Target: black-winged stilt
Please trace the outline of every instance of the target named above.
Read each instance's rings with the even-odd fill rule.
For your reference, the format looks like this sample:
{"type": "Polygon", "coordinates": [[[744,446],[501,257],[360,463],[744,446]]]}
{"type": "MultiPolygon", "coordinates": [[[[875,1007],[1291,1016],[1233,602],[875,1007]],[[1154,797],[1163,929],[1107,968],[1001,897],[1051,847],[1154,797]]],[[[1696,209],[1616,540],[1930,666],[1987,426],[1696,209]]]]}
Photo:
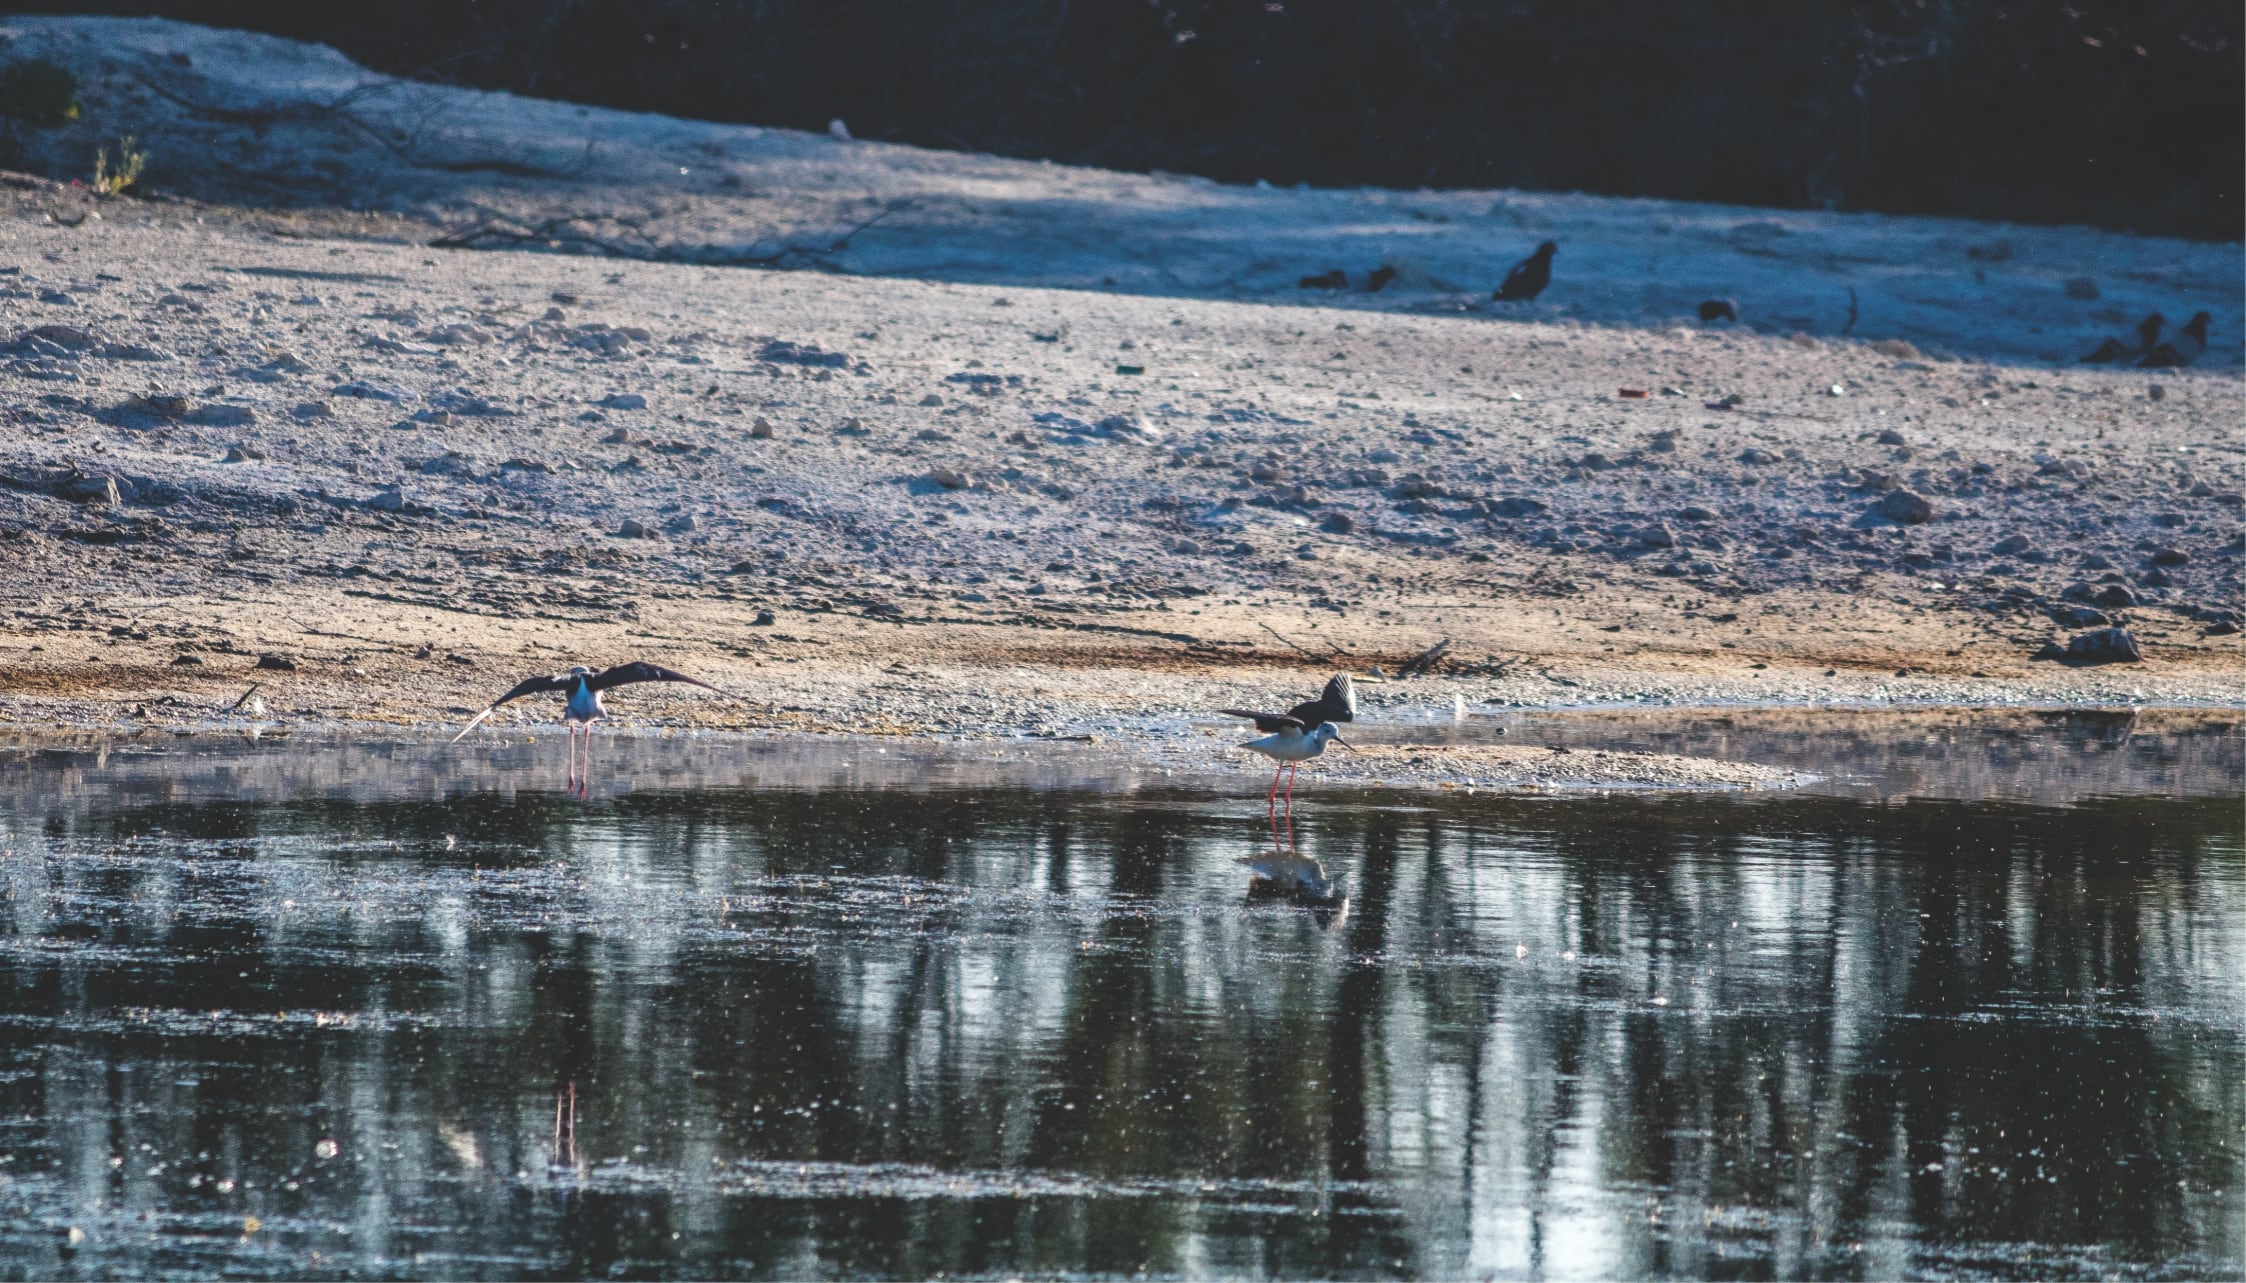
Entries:
{"type": "Polygon", "coordinates": [[[566,674],[527,677],[480,712],[450,741],[456,743],[501,706],[519,697],[546,692],[564,692],[567,696],[563,717],[570,739],[569,788],[581,796],[589,795],[591,722],[607,716],[599,692],[621,685],[646,682],[681,682],[726,694],[721,688],[655,664],[642,661],[618,665],[596,672],[587,666],[575,666],[566,674]],[[578,770],[578,732],[582,729],[584,772],[578,770]]]}
{"type": "MultiPolygon", "coordinates": [[[[1299,771],[1299,763],[1321,754],[1329,740],[1350,747],[1339,735],[1333,724],[1354,721],[1356,701],[1353,682],[1347,674],[1337,674],[1330,678],[1319,698],[1301,703],[1282,714],[1235,709],[1220,710],[1224,715],[1248,718],[1266,735],[1239,746],[1279,762],[1267,803],[1267,817],[1276,829],[1279,778],[1291,770],[1299,771]]],[[[1288,777],[1286,807],[1290,825],[1293,777],[1288,777]]]]}

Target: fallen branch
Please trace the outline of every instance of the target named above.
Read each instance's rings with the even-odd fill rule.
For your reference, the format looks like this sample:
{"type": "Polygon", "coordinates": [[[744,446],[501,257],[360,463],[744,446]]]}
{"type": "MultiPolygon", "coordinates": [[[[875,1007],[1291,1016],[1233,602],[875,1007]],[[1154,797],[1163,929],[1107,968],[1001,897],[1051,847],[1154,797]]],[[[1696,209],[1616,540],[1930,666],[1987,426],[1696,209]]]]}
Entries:
{"type": "Polygon", "coordinates": [[[791,243],[771,252],[706,253],[685,251],[657,243],[634,221],[615,214],[569,213],[527,225],[496,212],[448,231],[428,243],[433,248],[468,248],[512,247],[536,243],[572,245],[611,257],[650,262],[679,262],[711,266],[770,267],[801,259],[818,260],[847,248],[851,238],[912,204],[910,200],[895,200],[869,216],[845,228],[823,247],[791,243]],[[629,232],[632,239],[605,237],[572,225],[597,225],[611,223],[629,232]]]}
{"type": "Polygon", "coordinates": [[[1399,666],[1396,676],[1400,678],[1411,678],[1430,673],[1447,652],[1451,644],[1450,639],[1446,638],[1399,666]]]}
{"type": "Polygon", "coordinates": [[[1287,638],[1270,625],[1259,621],[1260,626],[1283,644],[1303,655],[1323,663],[1338,665],[1341,661],[1339,655],[1331,652],[1322,656],[1299,645],[1287,638]]]}

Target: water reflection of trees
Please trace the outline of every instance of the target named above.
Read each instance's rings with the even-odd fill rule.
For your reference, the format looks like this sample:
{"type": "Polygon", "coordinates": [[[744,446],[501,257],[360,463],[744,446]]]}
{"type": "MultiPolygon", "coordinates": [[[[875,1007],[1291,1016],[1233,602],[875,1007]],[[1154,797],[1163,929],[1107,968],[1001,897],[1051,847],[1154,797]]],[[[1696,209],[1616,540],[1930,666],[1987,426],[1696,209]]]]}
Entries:
{"type": "MultiPolygon", "coordinates": [[[[254,1211],[283,1244],[389,1262],[521,1248],[523,1263],[570,1272],[682,1257],[708,1272],[1167,1270],[1347,1275],[1396,1272],[1891,1274],[2022,1249],[2107,1262],[2172,1257],[2219,1265],[2238,1240],[2241,889],[2234,805],[2121,799],[2068,808],[1816,799],[1321,800],[1308,842],[1350,880],[1351,913],[1330,933],[1285,910],[1240,910],[1234,860],[1255,836],[1196,797],[992,793],[645,793],[592,813],[536,793],[476,801],[137,806],[9,831],[0,1013],[20,1032],[0,1054],[0,1200],[114,1227],[119,1272],[228,1257],[239,1245],[187,1231],[254,1211]],[[555,1092],[575,1085],[584,1173],[552,1168],[555,1092]],[[883,1165],[971,1174],[955,1197],[887,1191],[883,1165]],[[788,1188],[803,1161],[867,1165],[854,1187],[788,1188]],[[1005,1173],[1066,1174],[1095,1185],[1009,1191],[1005,1173]]],[[[54,1246],[0,1239],[20,1261],[54,1246]]]]}

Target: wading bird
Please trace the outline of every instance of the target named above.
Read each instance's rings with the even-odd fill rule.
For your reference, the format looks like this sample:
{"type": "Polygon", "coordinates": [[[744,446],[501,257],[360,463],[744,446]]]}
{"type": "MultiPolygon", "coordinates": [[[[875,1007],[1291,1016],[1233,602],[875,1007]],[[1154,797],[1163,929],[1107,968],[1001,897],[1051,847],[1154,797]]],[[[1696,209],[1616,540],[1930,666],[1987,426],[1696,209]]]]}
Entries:
{"type": "Polygon", "coordinates": [[[646,682],[681,682],[726,694],[722,689],[653,663],[631,662],[596,672],[584,665],[573,667],[567,674],[534,676],[524,679],[473,718],[451,742],[456,743],[504,704],[524,696],[548,692],[563,692],[568,696],[562,717],[570,737],[569,788],[580,796],[589,795],[590,752],[592,721],[608,716],[599,692],[621,685],[646,682]],[[579,770],[578,733],[583,730],[583,771],[579,770]]]}
{"type": "MultiPolygon", "coordinates": [[[[1240,746],[1279,762],[1267,803],[1267,817],[1276,829],[1280,777],[1291,770],[1299,771],[1299,762],[1321,755],[1328,741],[1351,747],[1338,733],[1333,724],[1354,721],[1356,701],[1353,682],[1347,674],[1337,674],[1329,680],[1319,698],[1301,703],[1281,714],[1234,709],[1219,710],[1225,715],[1250,719],[1264,736],[1240,746]]],[[[1286,807],[1290,825],[1293,778],[1287,778],[1286,807]]]]}

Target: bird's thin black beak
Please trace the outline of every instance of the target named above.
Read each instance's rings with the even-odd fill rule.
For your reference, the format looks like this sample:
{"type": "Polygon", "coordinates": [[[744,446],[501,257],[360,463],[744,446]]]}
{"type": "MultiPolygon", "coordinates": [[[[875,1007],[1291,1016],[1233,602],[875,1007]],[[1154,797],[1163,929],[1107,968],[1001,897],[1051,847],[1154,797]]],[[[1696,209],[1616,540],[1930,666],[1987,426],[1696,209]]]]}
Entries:
{"type": "Polygon", "coordinates": [[[1331,741],[1344,747],[1349,748],[1353,751],[1357,751],[1354,746],[1337,734],[1336,735],[1331,736],[1331,741]]]}

